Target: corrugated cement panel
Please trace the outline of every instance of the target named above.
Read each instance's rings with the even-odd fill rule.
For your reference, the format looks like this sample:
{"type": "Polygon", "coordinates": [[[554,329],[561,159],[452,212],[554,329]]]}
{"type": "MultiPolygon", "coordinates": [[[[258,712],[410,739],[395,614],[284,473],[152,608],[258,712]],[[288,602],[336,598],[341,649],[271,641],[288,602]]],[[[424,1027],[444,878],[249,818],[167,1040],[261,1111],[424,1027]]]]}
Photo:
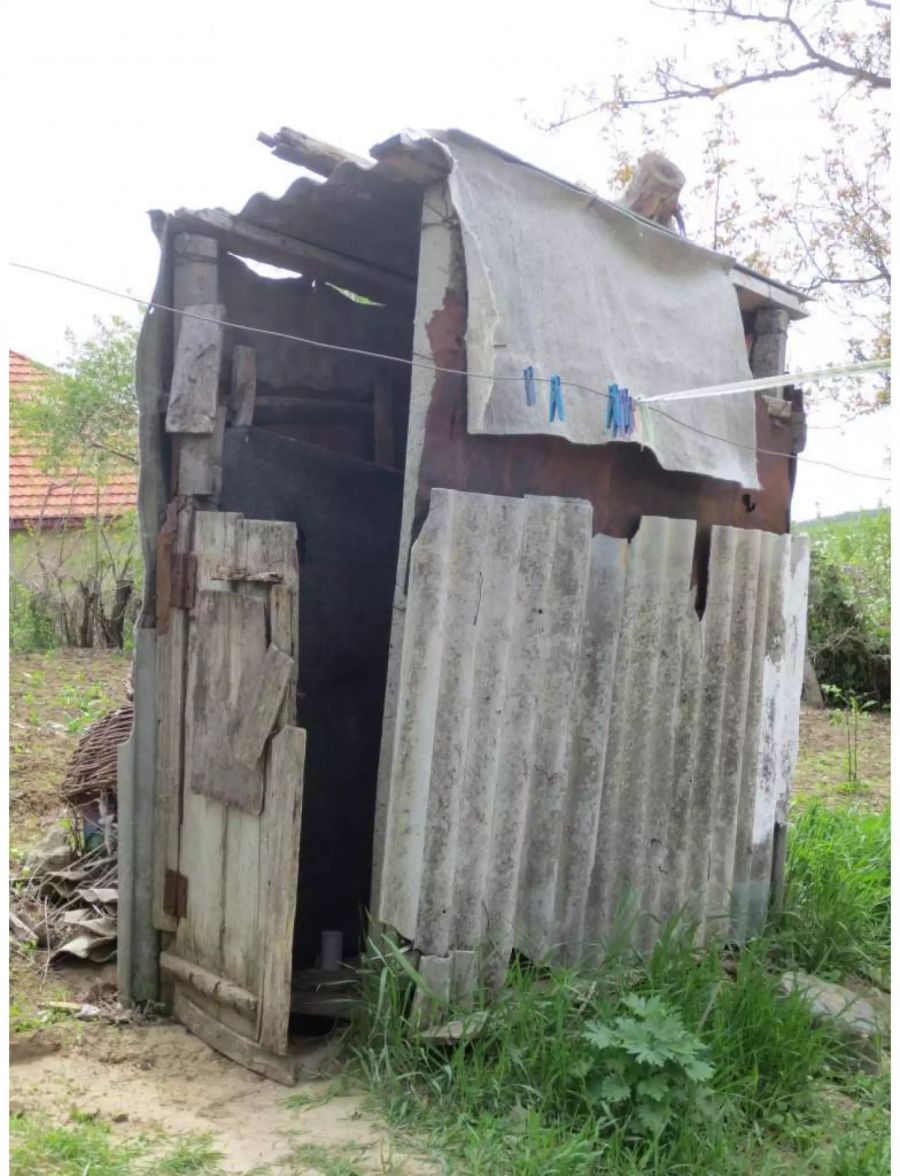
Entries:
{"type": "Polygon", "coordinates": [[[698,618],[691,579],[696,526],[693,521],[646,517],[632,542],[591,535],[591,508],[585,502],[551,498],[511,499],[437,489],[412,555],[377,915],[431,957],[486,947],[503,963],[514,947],[534,957],[553,952],[569,962],[588,958],[620,925],[623,900],[644,913],[632,933],[648,946],[662,920],[688,906],[706,931],[746,936],[763,916],[769,888],[774,822],[783,813],[796,753],[808,562],[805,541],[753,531],[713,528],[705,612],[698,618]]]}

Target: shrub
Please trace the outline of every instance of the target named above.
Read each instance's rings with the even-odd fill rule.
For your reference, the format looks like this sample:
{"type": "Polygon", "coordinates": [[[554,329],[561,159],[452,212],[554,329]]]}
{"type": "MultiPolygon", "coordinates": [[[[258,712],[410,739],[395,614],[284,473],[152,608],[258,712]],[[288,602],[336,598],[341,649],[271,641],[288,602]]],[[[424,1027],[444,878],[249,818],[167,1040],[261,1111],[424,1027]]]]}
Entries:
{"type": "Polygon", "coordinates": [[[9,639],[11,652],[34,652],[54,648],[59,644],[51,611],[40,595],[17,581],[14,577],[10,577],[9,588],[9,639]]]}
{"type": "Polygon", "coordinates": [[[799,528],[810,536],[811,558],[808,622],[808,647],[819,681],[837,687],[841,692],[887,704],[890,698],[890,511],[882,511],[853,519],[825,520],[799,528]]]}

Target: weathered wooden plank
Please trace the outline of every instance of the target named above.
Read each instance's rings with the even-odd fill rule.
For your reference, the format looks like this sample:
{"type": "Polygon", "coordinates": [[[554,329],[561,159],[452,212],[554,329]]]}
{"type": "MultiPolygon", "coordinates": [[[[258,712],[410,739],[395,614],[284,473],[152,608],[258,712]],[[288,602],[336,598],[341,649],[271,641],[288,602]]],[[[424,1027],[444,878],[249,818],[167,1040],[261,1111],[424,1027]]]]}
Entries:
{"type": "Polygon", "coordinates": [[[365,170],[373,166],[372,162],[327,143],[290,128],[283,127],[273,135],[260,132],[256,138],[270,148],[276,157],[296,164],[327,178],[342,164],[352,163],[365,170]]]}
{"type": "Polygon", "coordinates": [[[213,455],[212,437],[208,435],[195,435],[183,434],[177,438],[178,493],[183,496],[207,498],[213,495],[216,483],[213,455]]]}
{"type": "Polygon", "coordinates": [[[278,722],[281,727],[292,725],[296,722],[296,698],[298,675],[298,589],[296,565],[296,550],[293,554],[295,568],[287,583],[272,586],[269,591],[270,613],[270,631],[272,643],[291,656],[291,673],[282,701],[278,722]]]}
{"type": "Polygon", "coordinates": [[[186,228],[214,235],[226,250],[308,275],[347,284],[350,289],[365,296],[398,300],[408,304],[415,299],[416,281],[414,276],[396,273],[305,241],[276,232],[218,209],[194,211],[180,208],[175,215],[178,223],[186,228]]]}
{"type": "MultiPolygon", "coordinates": [[[[219,245],[214,237],[190,233],[178,232],[173,235],[173,260],[172,305],[179,311],[195,305],[216,303],[218,299],[218,265],[219,245]]],[[[176,314],[174,318],[174,337],[177,342],[184,318],[176,314]]],[[[169,232],[174,231],[170,220],[169,232]]],[[[165,402],[160,407],[165,412],[165,402]]]]}
{"type": "MultiPolygon", "coordinates": [[[[164,883],[166,870],[178,870],[184,743],[185,667],[188,636],[188,616],[183,609],[169,609],[167,602],[165,613],[158,618],[156,650],[156,710],[157,718],[156,787],[153,834],[154,844],[153,925],[160,930],[175,931],[178,921],[164,910],[164,883]]],[[[158,583],[158,601],[171,592],[168,576],[171,553],[185,553],[190,550],[193,530],[193,510],[190,504],[171,503],[157,565],[158,583]]]]}
{"type": "Polygon", "coordinates": [[[224,331],[220,322],[226,309],[220,304],[200,304],[184,308],[194,317],[184,317],[177,345],[171,387],[166,415],[166,428],[169,433],[210,434],[215,430],[224,331]]]}
{"type": "MultiPolygon", "coordinates": [[[[140,464],[139,469],[138,510],[144,570],[143,595],[139,626],[152,628],[155,620],[155,560],[157,535],[163,519],[168,498],[163,461],[163,433],[159,407],[168,393],[169,366],[173,334],[173,315],[152,306],[145,315],[138,338],[135,365],[135,388],[140,409],[138,431],[140,464]]],[[[160,241],[161,255],[159,272],[152,296],[153,304],[169,305],[172,298],[173,247],[167,227],[162,232],[160,241]]]]}
{"type": "Polygon", "coordinates": [[[250,426],[253,422],[256,397],[256,354],[254,348],[235,344],[232,357],[232,368],[229,406],[233,416],[233,423],[237,426],[250,426]]]}
{"type": "Polygon", "coordinates": [[[230,583],[218,578],[218,568],[235,566],[235,554],[237,542],[237,527],[243,516],[233,512],[204,511],[197,514],[195,525],[194,553],[196,557],[196,580],[197,592],[208,591],[232,592],[230,583]]]}
{"type": "Polygon", "coordinates": [[[178,504],[174,501],[167,506],[165,519],[157,536],[156,553],[156,581],[157,633],[160,637],[168,631],[172,604],[171,564],[177,532],[178,504]]]}
{"type": "Polygon", "coordinates": [[[227,869],[223,881],[223,973],[253,991],[259,993],[262,964],[261,952],[260,895],[262,863],[260,858],[261,842],[260,816],[229,804],[225,808],[227,869]]]}
{"type": "Polygon", "coordinates": [[[267,647],[265,601],[243,593],[202,592],[198,593],[192,630],[191,669],[192,681],[185,715],[190,745],[190,788],[195,792],[255,814],[261,812],[264,789],[263,767],[257,756],[249,766],[235,758],[236,739],[248,702],[262,685],[267,647]]]}
{"type": "Polygon", "coordinates": [[[235,584],[242,583],[280,584],[283,580],[278,573],[270,572],[252,572],[247,569],[222,566],[216,569],[212,578],[216,581],[226,582],[235,584]]]}
{"type": "Polygon", "coordinates": [[[379,381],[374,387],[373,402],[374,461],[376,465],[388,468],[395,468],[396,462],[392,389],[386,382],[379,381]]]}
{"type": "Polygon", "coordinates": [[[178,981],[215,1000],[228,1005],[248,1016],[255,1016],[258,1009],[258,999],[256,995],[201,966],[168,951],[160,952],[159,962],[161,970],[178,981]]]}
{"type": "Polygon", "coordinates": [[[233,745],[233,753],[236,761],[252,769],[262,756],[266,743],[274,728],[285,691],[293,670],[293,658],[270,643],[258,676],[244,675],[238,725],[233,745]]]}
{"type": "Polygon", "coordinates": [[[194,961],[221,976],[224,970],[221,946],[224,905],[224,878],[227,868],[226,806],[195,791],[189,784],[195,773],[195,756],[205,752],[205,741],[196,737],[193,702],[196,689],[197,663],[197,640],[196,623],[192,621],[184,716],[186,729],[184,775],[185,783],[182,794],[183,815],[181,832],[179,870],[188,880],[187,916],[178,921],[174,953],[194,961]]]}
{"type": "MultiPolygon", "coordinates": [[[[244,568],[255,577],[264,574],[280,578],[282,583],[288,583],[296,567],[296,526],[292,523],[270,521],[248,520],[241,518],[236,525],[234,567],[244,568]]],[[[266,594],[260,584],[258,591],[266,594]]]]}
{"type": "Polygon", "coordinates": [[[292,1086],[295,1081],[294,1062],[286,1057],[276,1057],[252,1041],[225,1025],[190,999],[180,984],[175,986],[174,1012],[177,1019],[205,1042],[233,1061],[284,1085],[292,1086]]]}
{"type": "Polygon", "coordinates": [[[286,727],[273,739],[266,778],[266,802],[261,824],[260,860],[263,864],[264,881],[260,888],[260,927],[264,929],[260,999],[259,1040],[262,1047],[280,1055],[286,1055],[291,998],[292,949],[296,910],[306,732],[297,727],[286,727]]]}

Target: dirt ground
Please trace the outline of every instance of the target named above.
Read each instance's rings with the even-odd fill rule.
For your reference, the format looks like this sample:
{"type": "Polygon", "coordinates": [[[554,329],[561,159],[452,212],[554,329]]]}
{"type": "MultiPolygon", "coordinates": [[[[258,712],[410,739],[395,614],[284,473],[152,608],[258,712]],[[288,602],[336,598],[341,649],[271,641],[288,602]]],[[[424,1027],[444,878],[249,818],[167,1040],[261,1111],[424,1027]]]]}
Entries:
{"type": "MultiPolygon", "coordinates": [[[[319,1172],[324,1169],[297,1157],[314,1151],[334,1160],[334,1171],[385,1172],[411,1175],[433,1171],[423,1161],[402,1155],[385,1130],[364,1112],[362,1094],[347,1091],[335,1077],[310,1078],[291,1090],[255,1075],[221,1056],[178,1025],[165,1019],[131,1027],[79,1021],[47,1010],[49,1001],[93,1002],[114,996],[115,966],[100,968],[88,964],[46,969],[42,957],[13,949],[10,964],[10,1107],[13,1112],[42,1112],[64,1123],[73,1109],[99,1116],[127,1134],[151,1128],[212,1135],[225,1172],[272,1176],[319,1172]]],[[[124,701],[129,661],[121,652],[68,651],[14,656],[10,659],[10,833],[13,870],[22,854],[62,813],[55,789],[80,735],[91,721],[124,701]]]]}
{"type": "Polygon", "coordinates": [[[123,1132],[142,1132],[160,1126],[170,1133],[210,1134],[223,1156],[222,1171],[233,1173],[265,1172],[269,1176],[284,1176],[320,1170],[294,1158],[311,1144],[337,1157],[351,1157],[355,1171],[420,1174],[432,1170],[413,1158],[402,1156],[379,1127],[363,1111],[361,1094],[344,1092],[328,1079],[310,1080],[291,1091],[227,1061],[177,1024],[165,1022],[135,1029],[98,1025],[50,1027],[12,1047],[11,1106],[12,1111],[44,1111],[64,1121],[73,1106],[86,1115],[97,1114],[123,1132]]]}
{"type": "MultiPolygon", "coordinates": [[[[126,1134],[158,1126],[169,1132],[208,1132],[223,1155],[222,1168],[226,1172],[273,1176],[330,1170],[299,1158],[317,1148],[334,1160],[333,1172],[427,1173],[435,1170],[423,1160],[403,1155],[383,1128],[364,1109],[362,1094],[348,1090],[343,1078],[313,1077],[291,1091],[253,1074],[221,1057],[177,1024],[163,1020],[133,1026],[58,1020],[46,1008],[48,1000],[98,1000],[114,994],[114,969],[87,966],[45,970],[41,958],[14,951],[11,961],[10,1027],[11,1053],[10,1087],[12,1111],[42,1111],[62,1121],[75,1109],[102,1117],[126,1134]]],[[[55,788],[80,734],[93,719],[123,701],[129,661],[123,654],[69,651],[61,653],[13,656],[10,665],[10,821],[13,863],[60,814],[55,788]]],[[[795,788],[797,795],[845,801],[851,796],[879,808],[889,800],[890,716],[861,716],[858,743],[860,783],[848,791],[845,728],[830,713],[805,710],[801,719],[801,749],[795,788]]]]}
{"type": "Polygon", "coordinates": [[[125,692],[130,665],[130,657],[118,651],[68,650],[10,656],[10,836],[13,850],[29,846],[52,821],[60,807],[55,791],[80,735],[93,720],[127,700],[125,692]]]}
{"type": "Polygon", "coordinates": [[[794,796],[799,799],[817,797],[827,802],[857,803],[880,810],[890,801],[890,748],[891,728],[889,712],[859,714],[856,736],[850,727],[851,749],[855,744],[857,757],[857,781],[850,781],[848,770],[848,724],[843,712],[803,708],[800,720],[800,752],[794,780],[794,796]]]}

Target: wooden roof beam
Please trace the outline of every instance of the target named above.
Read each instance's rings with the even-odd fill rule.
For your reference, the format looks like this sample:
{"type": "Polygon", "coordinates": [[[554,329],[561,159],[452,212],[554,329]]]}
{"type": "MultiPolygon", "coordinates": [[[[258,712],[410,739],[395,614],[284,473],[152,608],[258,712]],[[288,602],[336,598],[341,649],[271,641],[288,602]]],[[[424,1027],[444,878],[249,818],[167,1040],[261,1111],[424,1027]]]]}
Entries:
{"type": "Polygon", "coordinates": [[[283,127],[272,136],[260,131],[256,139],[271,149],[276,157],[295,164],[326,178],[330,177],[335,170],[344,163],[352,163],[363,169],[367,169],[373,166],[372,162],[287,127],[283,127]]]}
{"type": "Polygon", "coordinates": [[[360,295],[381,301],[415,301],[416,281],[414,277],[394,272],[312,243],[265,228],[253,222],[218,209],[196,210],[180,209],[173,215],[179,229],[214,236],[226,251],[344,286],[360,295]]]}

